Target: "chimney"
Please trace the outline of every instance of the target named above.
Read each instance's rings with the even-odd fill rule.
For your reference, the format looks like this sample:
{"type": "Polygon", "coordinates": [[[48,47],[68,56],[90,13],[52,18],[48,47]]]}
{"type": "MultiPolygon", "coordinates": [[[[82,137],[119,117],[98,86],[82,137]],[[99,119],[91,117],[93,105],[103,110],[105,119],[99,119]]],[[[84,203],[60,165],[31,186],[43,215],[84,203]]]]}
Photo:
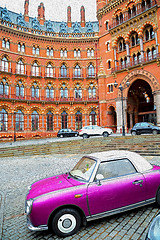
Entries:
{"type": "Polygon", "coordinates": [[[81,27],[85,27],[85,10],[84,6],[81,6],[80,12],[81,14],[81,27]]]}
{"type": "Polygon", "coordinates": [[[71,8],[72,7],[68,6],[67,11],[67,25],[68,27],[72,27],[71,16],[71,8]]]}
{"type": "Polygon", "coordinates": [[[41,25],[44,25],[45,19],[45,8],[43,3],[42,1],[38,7],[38,17],[37,18],[41,25]]]}
{"type": "Polygon", "coordinates": [[[24,7],[24,20],[27,22],[29,22],[29,0],[25,0],[24,7]]]}

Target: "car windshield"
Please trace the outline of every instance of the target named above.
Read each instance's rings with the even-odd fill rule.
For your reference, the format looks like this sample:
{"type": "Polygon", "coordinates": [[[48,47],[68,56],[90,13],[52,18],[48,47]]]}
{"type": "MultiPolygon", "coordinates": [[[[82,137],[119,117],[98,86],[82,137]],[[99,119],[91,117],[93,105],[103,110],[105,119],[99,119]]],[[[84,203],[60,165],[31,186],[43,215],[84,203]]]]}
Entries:
{"type": "Polygon", "coordinates": [[[88,181],[90,178],[96,163],[96,161],[88,157],[83,157],[76,165],[72,170],[70,173],[70,175],[80,180],[83,180],[88,181]]]}

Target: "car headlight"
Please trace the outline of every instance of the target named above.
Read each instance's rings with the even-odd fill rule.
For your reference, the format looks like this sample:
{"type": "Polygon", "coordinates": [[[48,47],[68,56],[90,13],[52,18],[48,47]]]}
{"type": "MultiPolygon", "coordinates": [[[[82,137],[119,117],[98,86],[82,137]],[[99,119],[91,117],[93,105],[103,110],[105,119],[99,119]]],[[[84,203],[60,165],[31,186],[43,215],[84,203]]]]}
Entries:
{"type": "Polygon", "coordinates": [[[25,211],[28,216],[31,212],[33,203],[33,199],[30,199],[26,201],[26,204],[25,211]]]}
{"type": "Polygon", "coordinates": [[[159,240],[160,238],[159,239],[160,235],[160,215],[157,215],[152,222],[149,228],[148,235],[147,234],[147,239],[152,240],[159,240]]]}

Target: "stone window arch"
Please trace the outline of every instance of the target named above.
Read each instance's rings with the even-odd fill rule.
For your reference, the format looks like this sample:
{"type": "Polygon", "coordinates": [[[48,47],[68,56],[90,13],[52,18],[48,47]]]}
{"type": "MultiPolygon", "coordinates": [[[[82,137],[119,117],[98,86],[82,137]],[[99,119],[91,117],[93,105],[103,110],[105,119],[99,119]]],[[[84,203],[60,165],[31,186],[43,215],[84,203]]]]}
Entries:
{"type": "Polygon", "coordinates": [[[31,90],[31,95],[33,99],[36,99],[34,98],[39,99],[39,87],[37,83],[35,81],[32,85],[31,90]]]}
{"type": "Polygon", "coordinates": [[[63,111],[61,114],[61,128],[63,129],[68,128],[68,113],[67,115],[66,111],[63,111]]]}
{"type": "Polygon", "coordinates": [[[76,130],[80,130],[82,127],[82,113],[79,111],[78,110],[75,114],[75,126],[76,130]]]}
{"type": "Polygon", "coordinates": [[[0,83],[0,95],[3,96],[7,97],[8,99],[9,95],[9,85],[6,79],[4,77],[0,83]]]}
{"type": "Polygon", "coordinates": [[[0,131],[3,132],[8,130],[8,112],[4,109],[3,108],[0,112],[0,131]]]}
{"type": "Polygon", "coordinates": [[[39,115],[37,111],[33,111],[31,116],[32,130],[33,131],[35,131],[39,129],[39,115]]]}
{"type": "Polygon", "coordinates": [[[97,116],[95,111],[93,110],[92,110],[89,115],[89,119],[90,125],[97,125],[97,116]]]}
{"type": "Polygon", "coordinates": [[[20,98],[18,97],[23,98],[24,98],[24,86],[21,80],[19,80],[16,86],[16,98],[20,98]]]}
{"type": "Polygon", "coordinates": [[[53,131],[54,127],[53,128],[54,124],[54,116],[52,112],[50,110],[47,114],[47,119],[46,117],[47,125],[47,131],[53,131]]]}
{"type": "Polygon", "coordinates": [[[54,97],[54,89],[51,83],[48,83],[47,87],[46,88],[46,97],[49,101],[49,99],[53,99],[54,97]]]}
{"type": "Polygon", "coordinates": [[[20,110],[19,109],[16,113],[15,118],[15,123],[16,131],[24,131],[24,115],[22,111],[20,110]]]}

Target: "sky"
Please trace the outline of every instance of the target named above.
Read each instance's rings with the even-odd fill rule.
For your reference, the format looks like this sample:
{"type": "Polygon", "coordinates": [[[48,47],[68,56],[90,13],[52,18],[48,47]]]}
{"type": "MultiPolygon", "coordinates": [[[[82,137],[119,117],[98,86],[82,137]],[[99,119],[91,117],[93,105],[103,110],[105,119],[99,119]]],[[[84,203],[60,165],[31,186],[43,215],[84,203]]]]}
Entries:
{"type": "MultiPolygon", "coordinates": [[[[85,7],[85,15],[86,21],[97,21],[96,14],[96,0],[29,0],[29,16],[33,17],[37,17],[37,9],[41,2],[43,2],[45,7],[45,16],[46,20],[59,21],[67,21],[67,7],[71,5],[71,19],[73,22],[76,21],[80,21],[80,9],[82,5],[85,7]]],[[[4,1],[0,1],[0,5],[1,7],[5,7],[9,10],[15,12],[24,14],[24,4],[25,0],[2,0],[4,1]]]]}

